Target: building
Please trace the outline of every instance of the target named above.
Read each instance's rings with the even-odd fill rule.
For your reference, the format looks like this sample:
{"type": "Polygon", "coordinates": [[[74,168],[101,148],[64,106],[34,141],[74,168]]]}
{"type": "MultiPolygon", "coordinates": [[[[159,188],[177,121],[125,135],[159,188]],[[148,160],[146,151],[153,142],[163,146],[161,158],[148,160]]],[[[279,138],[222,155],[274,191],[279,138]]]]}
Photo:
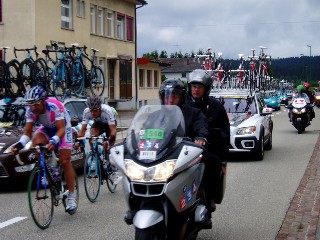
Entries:
{"type": "Polygon", "coordinates": [[[171,66],[162,69],[162,73],[165,77],[165,79],[179,79],[183,81],[187,81],[188,74],[194,70],[197,69],[203,69],[202,64],[195,59],[193,58],[171,58],[166,60],[172,62],[171,66]]]}
{"type": "MultiPolygon", "coordinates": [[[[63,45],[68,46],[76,42],[80,45],[86,45],[88,49],[93,48],[99,49],[96,60],[97,64],[103,68],[107,83],[103,98],[117,107],[117,109],[136,109],[138,102],[137,103],[136,70],[136,12],[138,8],[148,3],[144,0],[50,0],[0,0],[0,47],[7,46],[12,47],[7,52],[6,57],[6,61],[14,58],[13,47],[21,49],[26,48],[32,48],[35,44],[40,51],[49,47],[51,42],[56,42],[63,45]]],[[[24,60],[25,56],[22,52],[18,52],[18,61],[24,60]]],[[[3,51],[0,50],[0,57],[3,58],[3,51]]]]}
{"type": "Polygon", "coordinates": [[[163,80],[162,77],[161,69],[171,66],[171,61],[166,59],[158,60],[160,59],[138,58],[137,61],[137,85],[138,91],[137,100],[139,108],[144,105],[160,104],[159,97],[159,90],[163,80]]]}

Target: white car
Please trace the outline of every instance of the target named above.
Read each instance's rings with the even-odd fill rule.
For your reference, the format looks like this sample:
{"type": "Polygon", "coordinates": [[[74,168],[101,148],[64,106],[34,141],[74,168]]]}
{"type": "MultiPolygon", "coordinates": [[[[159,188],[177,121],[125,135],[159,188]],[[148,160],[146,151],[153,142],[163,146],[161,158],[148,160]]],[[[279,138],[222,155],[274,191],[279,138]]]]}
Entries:
{"type": "Polygon", "coordinates": [[[249,91],[236,90],[238,91],[223,90],[225,91],[215,92],[212,91],[210,95],[220,100],[223,104],[229,117],[230,127],[230,143],[229,152],[247,152],[252,154],[256,160],[263,160],[264,156],[264,150],[272,150],[272,140],[273,122],[271,118],[272,108],[267,108],[262,98],[257,94],[249,95],[249,91]]]}

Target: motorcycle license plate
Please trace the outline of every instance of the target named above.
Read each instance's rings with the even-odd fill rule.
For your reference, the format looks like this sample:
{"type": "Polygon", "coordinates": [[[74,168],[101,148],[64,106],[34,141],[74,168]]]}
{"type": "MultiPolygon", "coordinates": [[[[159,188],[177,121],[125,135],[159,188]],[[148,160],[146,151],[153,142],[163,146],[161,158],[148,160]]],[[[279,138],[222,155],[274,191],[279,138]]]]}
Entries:
{"type": "Polygon", "coordinates": [[[301,118],[297,118],[297,121],[301,121],[301,118]]]}

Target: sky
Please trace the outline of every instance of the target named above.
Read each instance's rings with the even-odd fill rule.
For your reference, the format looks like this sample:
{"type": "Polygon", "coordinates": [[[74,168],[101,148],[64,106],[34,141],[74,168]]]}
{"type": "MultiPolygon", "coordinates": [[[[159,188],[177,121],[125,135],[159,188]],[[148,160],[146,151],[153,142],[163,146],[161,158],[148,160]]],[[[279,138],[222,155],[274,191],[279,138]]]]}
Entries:
{"type": "Polygon", "coordinates": [[[264,52],[274,58],[298,57],[302,55],[309,56],[311,51],[312,56],[320,56],[320,0],[204,0],[146,0],[148,4],[137,9],[137,39],[138,57],[142,57],[142,54],[157,50],[159,54],[163,50],[167,51],[169,58],[171,53],[178,52],[187,53],[196,52],[200,49],[205,50],[210,47],[214,53],[223,52],[223,58],[237,59],[239,54],[246,56],[252,55],[251,49],[256,49],[257,54],[260,50],[259,46],[268,47],[264,52]]]}

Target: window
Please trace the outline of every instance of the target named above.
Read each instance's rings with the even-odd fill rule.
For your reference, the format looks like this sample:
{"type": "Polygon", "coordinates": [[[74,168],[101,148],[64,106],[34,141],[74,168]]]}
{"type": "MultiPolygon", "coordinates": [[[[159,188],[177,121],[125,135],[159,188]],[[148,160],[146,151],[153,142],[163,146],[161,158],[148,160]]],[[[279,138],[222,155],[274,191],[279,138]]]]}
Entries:
{"type": "Polygon", "coordinates": [[[61,2],[61,27],[63,28],[72,29],[72,1],[68,1],[64,0],[62,1],[61,2]]]}
{"type": "Polygon", "coordinates": [[[2,0],[0,0],[0,23],[3,21],[2,16],[2,0]]]}
{"type": "Polygon", "coordinates": [[[129,41],[133,41],[134,39],[133,24],[133,18],[128,16],[126,18],[127,27],[126,25],[127,29],[127,40],[129,41]]]}
{"type": "Polygon", "coordinates": [[[125,35],[124,37],[125,33],[124,31],[125,27],[124,29],[125,25],[124,27],[125,24],[124,19],[124,15],[120,14],[118,14],[117,17],[117,38],[120,39],[124,40],[125,38],[124,39],[125,35]]]}
{"type": "Polygon", "coordinates": [[[139,69],[139,87],[142,88],[144,87],[144,70],[143,69],[139,69]]]}
{"type": "Polygon", "coordinates": [[[120,88],[120,99],[131,99],[132,97],[132,61],[122,60],[120,60],[119,72],[120,88]]]}
{"type": "Polygon", "coordinates": [[[98,25],[99,23],[98,30],[98,34],[102,36],[104,35],[104,9],[100,8],[98,8],[98,25]]]}
{"type": "Polygon", "coordinates": [[[184,73],[186,72],[182,73],[182,77],[185,78],[186,78],[186,73],[184,73]]]}
{"type": "Polygon", "coordinates": [[[158,71],[154,71],[154,87],[157,88],[158,86],[158,71]]]}
{"type": "Polygon", "coordinates": [[[147,86],[148,88],[152,87],[152,80],[151,78],[152,74],[151,76],[152,71],[151,70],[147,70],[147,86]]]}
{"type": "Polygon", "coordinates": [[[77,16],[80,17],[85,18],[85,0],[77,0],[77,16]]]}
{"type": "Polygon", "coordinates": [[[90,6],[90,10],[91,26],[91,32],[92,34],[96,34],[96,6],[92,5],[90,6]]]}
{"type": "Polygon", "coordinates": [[[107,14],[107,36],[110,37],[114,37],[114,12],[112,11],[108,11],[107,14]]]}

